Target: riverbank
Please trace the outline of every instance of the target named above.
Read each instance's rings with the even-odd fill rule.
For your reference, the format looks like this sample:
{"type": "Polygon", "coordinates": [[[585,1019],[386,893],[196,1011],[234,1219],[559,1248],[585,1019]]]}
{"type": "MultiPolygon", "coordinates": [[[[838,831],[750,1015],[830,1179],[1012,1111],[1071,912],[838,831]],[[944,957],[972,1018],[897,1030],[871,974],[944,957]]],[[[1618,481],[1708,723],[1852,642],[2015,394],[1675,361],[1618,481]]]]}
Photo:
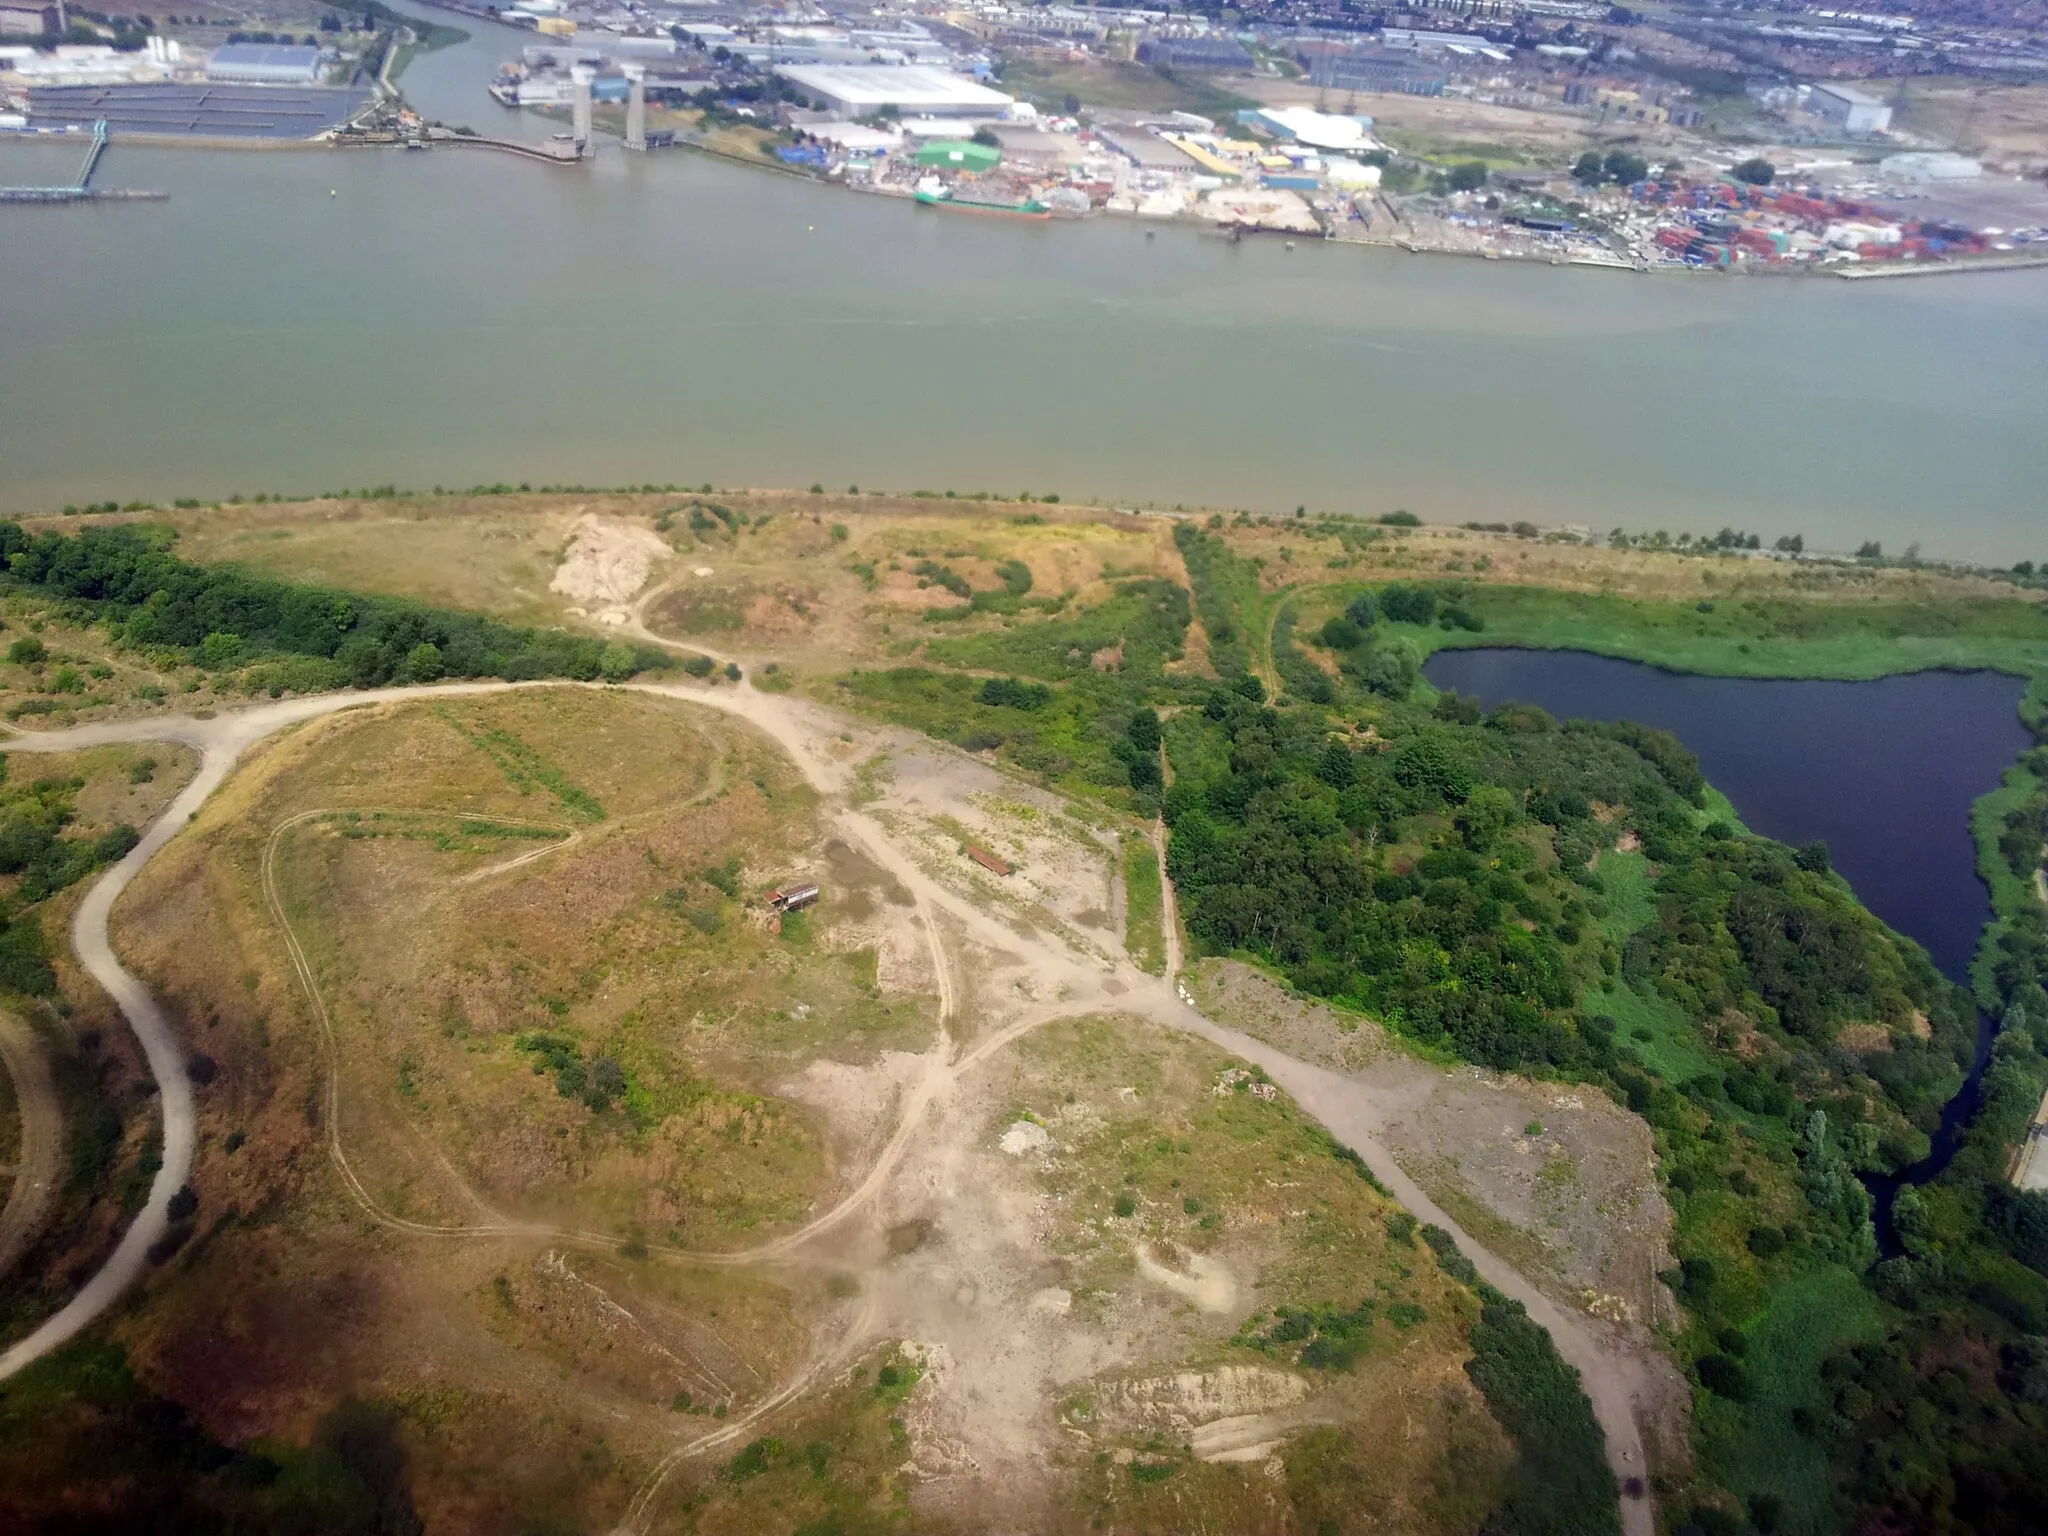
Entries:
{"type": "Polygon", "coordinates": [[[1485,625],[1480,632],[1429,630],[1417,638],[1426,652],[1481,647],[1575,650],[1645,663],[1668,671],[1736,678],[1864,680],[1928,670],[1993,670],[2023,676],[2048,672],[2048,605],[2014,587],[2008,597],[1948,597],[1934,606],[1916,598],[1872,602],[1848,590],[1804,601],[1794,592],[1743,593],[1740,570],[1714,573],[1733,590],[1718,599],[1663,602],[1497,584],[1475,586],[1468,605],[1485,625]]]}

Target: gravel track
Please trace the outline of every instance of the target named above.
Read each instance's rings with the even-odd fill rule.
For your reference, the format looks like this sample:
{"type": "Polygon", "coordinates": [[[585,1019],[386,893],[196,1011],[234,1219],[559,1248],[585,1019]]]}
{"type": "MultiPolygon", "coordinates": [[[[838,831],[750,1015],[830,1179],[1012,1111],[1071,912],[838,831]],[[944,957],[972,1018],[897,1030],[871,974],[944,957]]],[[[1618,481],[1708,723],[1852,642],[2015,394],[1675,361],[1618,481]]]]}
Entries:
{"type": "MultiPolygon", "coordinates": [[[[1355,1084],[1205,1018],[1180,995],[1173,981],[1181,961],[1172,886],[1164,882],[1170,971],[1164,981],[1125,963],[1085,961],[1043,938],[1027,939],[935,880],[895,845],[875,819],[848,807],[834,813],[839,826],[910,888],[930,946],[942,996],[941,1035],[879,1158],[855,1190],[805,1226],[757,1249],[734,1253],[659,1252],[695,1262],[734,1266],[778,1259],[845,1220],[881,1190],[925,1120],[927,1108],[957,1076],[1043,1022],[1087,1012],[1134,1012],[1204,1038],[1260,1066],[1308,1112],[1359,1154],[1408,1209],[1450,1232],[1489,1283],[1524,1304],[1582,1378],[1606,1437],[1610,1463],[1621,1479],[1645,1474],[1635,1403],[1646,1395],[1643,1361],[1615,1347],[1466,1233],[1401,1171],[1378,1137],[1377,1119],[1355,1084]],[[982,942],[1028,953],[1035,978],[1054,988],[1062,1003],[1037,1009],[956,1063],[945,1023],[957,1010],[951,971],[934,917],[941,909],[982,942]]],[[[177,717],[108,722],[0,742],[7,751],[64,751],[113,742],[174,739],[201,753],[200,771],[125,857],[92,886],[73,923],[73,946],[86,970],[108,990],[135,1031],[159,1089],[163,1115],[163,1162],[145,1204],[114,1253],[65,1308],[0,1356],[0,1381],[66,1341],[110,1308],[144,1270],[148,1249],[168,1228],[168,1204],[191,1173],[195,1128],[191,1088],[180,1048],[155,1000],[113,955],[107,923],[115,899],[221,784],[248,746],[290,724],[365,705],[576,684],[541,682],[438,685],[296,699],[205,720],[177,717]]],[[[632,684],[627,688],[720,709],[745,719],[778,743],[819,791],[829,796],[848,787],[851,770],[831,751],[842,722],[829,711],[801,700],[741,687],[632,684]]],[[[656,1467],[629,1507],[621,1530],[640,1529],[661,1486],[683,1460],[725,1446],[806,1389],[860,1344],[867,1312],[856,1306],[844,1335],[742,1418],[677,1445],[656,1467]]],[[[615,1249],[616,1238],[506,1222],[454,1228],[412,1223],[384,1212],[348,1168],[330,1100],[330,1147],[353,1197],[377,1218],[403,1230],[439,1237],[539,1236],[615,1249]]],[[[1656,1523],[1648,1498],[1624,1499],[1621,1512],[1627,1536],[1652,1536],[1656,1523]]],[[[287,924],[293,962],[324,1023],[324,1009],[287,924]]],[[[276,900],[267,854],[265,889],[276,900]]]]}

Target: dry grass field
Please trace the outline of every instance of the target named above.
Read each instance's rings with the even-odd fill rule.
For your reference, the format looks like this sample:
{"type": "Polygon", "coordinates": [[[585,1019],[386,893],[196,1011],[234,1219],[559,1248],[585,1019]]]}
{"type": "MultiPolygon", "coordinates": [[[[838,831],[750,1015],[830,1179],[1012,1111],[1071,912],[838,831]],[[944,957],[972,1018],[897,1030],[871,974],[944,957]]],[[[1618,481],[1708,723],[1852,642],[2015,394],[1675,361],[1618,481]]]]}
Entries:
{"type": "Polygon", "coordinates": [[[1984,81],[1964,78],[1926,77],[1906,82],[1901,127],[1931,136],[1967,153],[1983,155],[2016,167],[2048,164],[2048,88],[2037,86],[1988,86],[1984,81]]]}
{"type": "MultiPolygon", "coordinates": [[[[1189,579],[1173,537],[1175,519],[1102,508],[886,494],[724,491],[469,495],[249,504],[95,519],[170,523],[187,559],[234,562],[261,573],[490,612],[502,618],[693,644],[756,669],[774,664],[781,687],[861,667],[943,664],[961,640],[1028,645],[1034,628],[1094,612],[1131,578],[1189,579]],[[1018,566],[1030,576],[1023,604],[977,606],[946,584],[999,593],[1018,566]]],[[[1827,604],[1917,606],[2017,596],[2007,583],[1944,569],[1709,556],[1445,527],[1377,528],[1346,521],[1225,516],[1220,532],[1269,594],[1291,591],[1305,631],[1321,620],[1340,589],[1392,579],[1528,588],[1664,604],[1790,599],[1827,604]]],[[[26,669],[0,665],[0,686],[57,722],[187,704],[210,705],[235,682],[176,665],[160,676],[143,660],[76,626],[48,630],[52,660],[26,669]],[[65,666],[83,679],[69,695],[50,691],[65,666]]],[[[1207,639],[1196,623],[1170,673],[1203,675],[1207,639]]],[[[79,520],[49,518],[31,526],[66,528],[79,520]]]]}
{"type": "Polygon", "coordinates": [[[923,871],[992,919],[986,930],[941,923],[956,980],[950,1025],[972,1065],[931,1106],[864,1224],[790,1262],[717,1263],[830,1206],[874,1160],[902,1092],[927,1066],[939,1012],[916,891],[832,829],[815,794],[765,740],[726,716],[640,693],[568,688],[349,709],[271,738],[121,901],[114,935],[203,1062],[195,1235],[120,1334],[139,1367],[223,1441],[302,1440],[348,1394],[394,1405],[412,1496],[430,1530],[606,1529],[633,1508],[656,1530],[982,1529],[993,1510],[1036,1529],[1472,1531],[1501,1488],[1512,1451],[1462,1370],[1476,1309],[1398,1212],[1279,1091],[1208,1044],[1064,999],[1120,950],[1116,842],[1081,811],[969,761],[901,742],[867,802],[923,871]],[[818,877],[831,899],[775,930],[758,915],[766,886],[818,877]],[[664,1450],[730,1422],[732,1438],[650,1482],[664,1450]],[[1016,862],[1000,891],[958,851],[971,838],[1016,862]]]}
{"type": "Polygon", "coordinates": [[[898,904],[859,896],[771,931],[757,919],[762,888],[834,865],[835,847],[816,835],[809,791],[768,744],[719,718],[639,695],[567,690],[344,713],[274,741],[121,903],[115,934],[207,1058],[198,1189],[204,1247],[131,1342],[157,1372],[189,1386],[202,1421],[223,1437],[302,1433],[322,1405],[351,1390],[390,1397],[415,1421],[423,1505],[460,1530],[549,1513],[578,1525],[624,1503],[621,1456],[641,1472],[685,1398],[701,1416],[743,1408],[777,1381],[835,1305],[815,1277],[785,1282],[650,1259],[647,1244],[716,1249],[770,1237],[825,1199],[871,1153],[802,1098],[819,1072],[929,1046],[933,1017],[923,951],[898,904]],[[284,919],[304,950],[334,1031],[335,1098],[320,1033],[262,886],[267,854],[284,919]],[[392,1222],[499,1230],[478,1240],[394,1231],[392,1222]],[[548,1237],[554,1228],[606,1236],[604,1249],[548,1237]]]}
{"type": "MultiPolygon", "coordinates": [[[[1487,636],[1574,635],[1599,622],[1744,656],[1778,611],[1875,613],[1914,642],[1952,613],[2003,643],[2037,618],[2005,583],[1954,572],[1591,548],[1554,536],[1200,513],[1224,551],[1186,545],[1241,627],[1181,630],[1188,571],[1174,518],[1056,505],[819,491],[442,496],[239,506],[168,513],[187,558],[697,651],[736,663],[759,692],[711,675],[669,694],[569,685],[344,707],[263,740],[119,902],[112,938],[169,1012],[194,1064],[202,1125],[189,1236],[115,1328],[142,1376],[226,1444],[303,1443],[343,1398],[391,1404],[420,1515],[431,1530],[1078,1530],[1475,1531],[1513,1478],[1514,1450],[1465,1373],[1477,1307],[1401,1211],[1274,1083],[1186,1033],[1181,1000],[1345,1081],[1388,1180],[1505,1259],[1616,1351],[1659,1365],[1668,1225],[1643,1125],[1598,1097],[1433,1066],[1239,968],[1204,962],[1179,991],[1126,963],[1131,859],[1149,855],[1152,820],[1109,754],[1140,704],[1200,705],[1214,656],[1278,682],[1285,623],[1317,666],[1340,663],[1312,634],[1361,587],[1422,581],[1492,617],[1487,636]],[[815,879],[827,900],[778,923],[765,893],[815,879]]],[[[16,726],[240,703],[233,676],[144,662],[96,631],[13,597],[4,620],[46,651],[0,667],[9,700],[60,699],[16,726]],[[85,693],[52,688],[60,667],[89,676],[85,693]]],[[[193,768],[189,752],[121,745],[34,767],[76,778],[79,826],[144,825],[193,768]]],[[[1683,1388],[1632,1410],[1660,1467],[1685,1455],[1683,1388]]],[[[98,990],[66,970],[75,1030],[126,1038],[98,990]]],[[[116,1156],[145,1169],[140,1097],[116,1156]]],[[[1418,650],[1475,633],[1402,625],[1418,650]]],[[[1178,936],[1156,904],[1148,956],[1178,936]]]]}

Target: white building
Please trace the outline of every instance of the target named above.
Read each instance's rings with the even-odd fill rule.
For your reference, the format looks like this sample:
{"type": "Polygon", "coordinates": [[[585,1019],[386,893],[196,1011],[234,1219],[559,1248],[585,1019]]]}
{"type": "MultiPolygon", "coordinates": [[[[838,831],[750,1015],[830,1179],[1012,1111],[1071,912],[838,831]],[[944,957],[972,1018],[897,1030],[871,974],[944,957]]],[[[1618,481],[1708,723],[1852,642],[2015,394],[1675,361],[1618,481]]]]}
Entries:
{"type": "Polygon", "coordinates": [[[217,49],[208,63],[206,73],[209,81],[287,85],[310,85],[319,83],[322,73],[319,48],[290,45],[230,44],[217,49]]]}
{"type": "Polygon", "coordinates": [[[1012,116],[1015,98],[943,69],[928,66],[778,65],[773,71],[841,118],[856,119],[878,115],[889,109],[902,116],[984,119],[1005,119],[1012,116]]]}
{"type": "Polygon", "coordinates": [[[1244,114],[1245,120],[1263,127],[1280,138],[1315,148],[1355,153],[1367,152],[1380,147],[1370,134],[1373,119],[1324,113],[1305,108],[1267,108],[1244,114]]]}
{"type": "Polygon", "coordinates": [[[40,86],[119,84],[156,81],[169,78],[170,66],[159,62],[147,51],[119,51],[105,45],[62,45],[53,49],[8,48],[0,56],[0,68],[21,78],[24,82],[40,86]]]}
{"type": "Polygon", "coordinates": [[[68,20],[62,0],[51,0],[47,4],[42,0],[0,0],[0,35],[33,37],[48,34],[62,34],[67,28],[68,20]]]}
{"type": "Polygon", "coordinates": [[[1851,135],[1877,134],[1889,131],[1893,108],[1882,101],[1848,86],[1826,83],[1815,83],[1806,103],[1808,110],[1851,135]]]}
{"type": "Polygon", "coordinates": [[[1916,152],[1888,156],[1879,162],[1878,169],[1881,175],[1893,181],[1915,183],[1972,180],[1982,175],[1982,163],[1972,158],[1949,152],[1916,152]]]}

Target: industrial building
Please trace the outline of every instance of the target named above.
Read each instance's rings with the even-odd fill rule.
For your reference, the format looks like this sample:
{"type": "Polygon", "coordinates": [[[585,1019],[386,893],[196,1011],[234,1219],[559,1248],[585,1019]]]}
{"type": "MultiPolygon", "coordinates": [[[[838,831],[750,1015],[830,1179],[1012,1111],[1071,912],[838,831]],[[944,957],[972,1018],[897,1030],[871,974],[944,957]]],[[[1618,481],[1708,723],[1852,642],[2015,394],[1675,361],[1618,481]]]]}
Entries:
{"type": "Polygon", "coordinates": [[[1949,182],[1975,180],[1982,175],[1983,165],[1976,159],[1951,152],[1910,152],[1888,156],[1878,163],[1879,174],[1892,182],[1911,183],[1949,182]]]}
{"type": "Polygon", "coordinates": [[[993,170],[1002,158],[999,149],[970,141],[958,140],[934,140],[921,145],[916,154],[916,161],[920,166],[961,170],[977,173],[993,170]]]}
{"type": "Polygon", "coordinates": [[[1379,147],[1370,132],[1373,119],[1325,113],[1306,108],[1263,108],[1240,113],[1240,121],[1261,128],[1284,141],[1299,143],[1314,149],[1348,152],[1367,152],[1379,147]]]}
{"type": "Polygon", "coordinates": [[[947,70],[926,66],[780,65],[773,71],[841,118],[859,119],[891,112],[901,116],[1000,119],[1010,117],[1016,99],[947,70]]]}
{"type": "Polygon", "coordinates": [[[306,86],[319,83],[322,73],[318,47],[285,45],[230,44],[217,49],[207,66],[207,79],[217,82],[306,86]]]}
{"type": "Polygon", "coordinates": [[[68,21],[62,0],[46,4],[41,0],[0,0],[0,36],[20,36],[61,35],[67,30],[68,21]]]}
{"type": "Polygon", "coordinates": [[[1139,42],[1136,49],[1136,61],[1153,67],[1211,72],[1236,72],[1252,69],[1253,61],[1249,52],[1232,38],[1217,33],[1186,37],[1150,36],[1139,42]]]}
{"type": "Polygon", "coordinates": [[[1302,50],[1311,83],[1319,87],[1344,91],[1436,97],[1444,94],[1448,81],[1445,70],[1418,52],[1390,52],[1368,49],[1317,51],[1302,50]]]}
{"type": "Polygon", "coordinates": [[[1852,136],[1886,133],[1890,127],[1892,108],[1881,100],[1848,86],[1828,83],[1815,83],[1807,103],[1808,110],[1852,136]]]}
{"type": "Polygon", "coordinates": [[[1098,128],[1095,135],[1101,142],[1117,152],[1141,170],[1163,173],[1185,173],[1195,170],[1195,161],[1176,146],[1140,127],[1114,129],[1098,128]]]}

